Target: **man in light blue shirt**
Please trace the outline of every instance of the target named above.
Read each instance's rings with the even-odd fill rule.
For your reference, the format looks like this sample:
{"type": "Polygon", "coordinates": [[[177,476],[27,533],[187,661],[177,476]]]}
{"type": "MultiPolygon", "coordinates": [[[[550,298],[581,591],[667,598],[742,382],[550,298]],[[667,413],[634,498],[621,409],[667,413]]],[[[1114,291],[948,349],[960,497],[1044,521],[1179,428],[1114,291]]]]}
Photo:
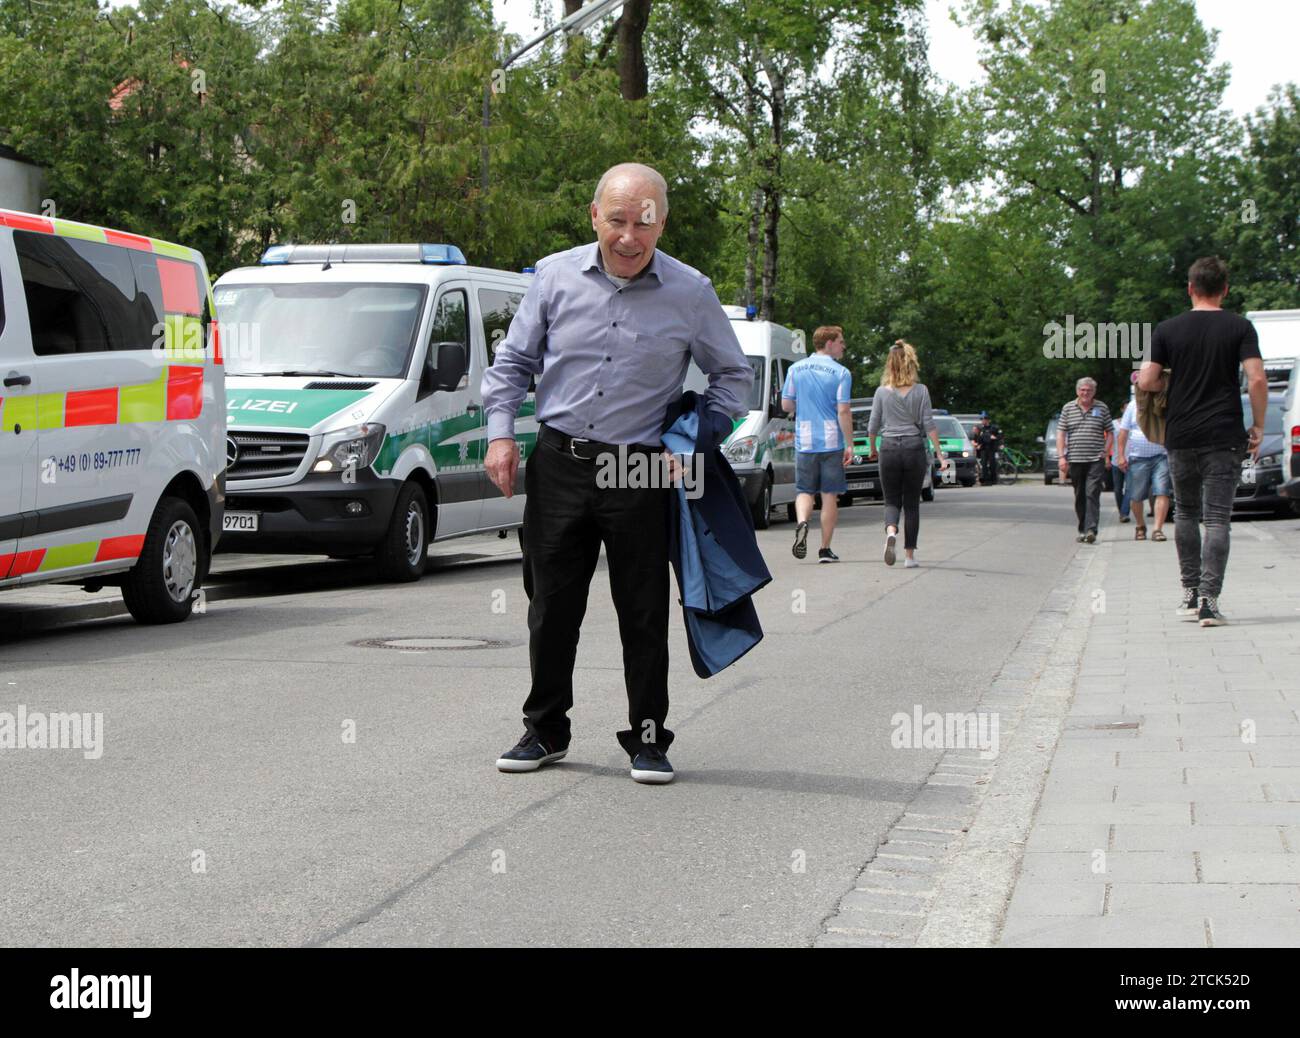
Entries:
{"type": "Polygon", "coordinates": [[[668,211],[666,184],[658,172],[640,164],[623,164],[608,170],[597,185],[590,211],[596,242],[544,258],[481,385],[490,443],[484,464],[491,482],[507,497],[516,492],[519,457],[513,421],[535,375],[539,441],[525,468],[524,585],[529,601],[531,688],[524,707],[525,736],[496,762],[502,772],[532,771],[565,757],[569,745],[574,663],[590,583],[603,543],[621,636],[630,728],[617,735],[632,761],[631,776],[639,782],[665,783],[674,775],[665,753],[674,736],[665,726],[668,707],[669,526],[671,485],[609,484],[598,478],[597,458],[614,453],[641,454],[658,464],[664,455],[661,438],[669,405],[679,400],[690,359],[710,378],[705,405],[731,419],[745,414],[753,374],[708,277],[656,248],[668,211]]]}
{"type": "Polygon", "coordinates": [[[838,511],[838,495],[847,491],[844,469],[852,460],[851,373],[838,362],[846,349],[840,326],[821,326],[813,332],[814,354],[791,366],[781,392],[784,411],[795,414],[796,477],[796,532],[792,553],[797,560],[805,558],[807,535],[816,495],[821,493],[821,546],[818,563],[838,562],[838,557],[830,548],[838,511]]]}

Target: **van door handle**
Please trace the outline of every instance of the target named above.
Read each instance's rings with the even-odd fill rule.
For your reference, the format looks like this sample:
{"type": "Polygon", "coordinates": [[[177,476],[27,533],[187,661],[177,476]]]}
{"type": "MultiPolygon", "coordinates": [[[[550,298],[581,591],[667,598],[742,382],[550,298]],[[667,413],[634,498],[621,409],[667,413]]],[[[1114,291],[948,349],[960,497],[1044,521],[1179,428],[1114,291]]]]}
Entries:
{"type": "Polygon", "coordinates": [[[27,386],[31,384],[31,376],[10,371],[4,379],[4,387],[23,386],[27,386]]]}

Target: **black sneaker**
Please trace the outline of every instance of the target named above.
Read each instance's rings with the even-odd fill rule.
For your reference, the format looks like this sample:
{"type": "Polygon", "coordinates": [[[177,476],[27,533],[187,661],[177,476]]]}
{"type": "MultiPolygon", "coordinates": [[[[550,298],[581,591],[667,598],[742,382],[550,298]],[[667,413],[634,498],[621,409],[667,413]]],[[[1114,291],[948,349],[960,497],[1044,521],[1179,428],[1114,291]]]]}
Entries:
{"type": "Polygon", "coordinates": [[[1198,616],[1199,626],[1204,627],[1220,626],[1227,623],[1226,618],[1219,612],[1217,604],[1217,596],[1212,597],[1201,597],[1198,616]]]}
{"type": "Polygon", "coordinates": [[[809,523],[805,521],[799,523],[796,528],[795,540],[792,549],[792,554],[797,559],[805,559],[807,552],[806,542],[808,533],[809,523]]]}
{"type": "Polygon", "coordinates": [[[555,751],[531,732],[526,732],[517,744],[498,759],[496,765],[499,771],[515,773],[535,771],[543,766],[559,761],[567,755],[567,747],[555,751]]]}
{"type": "Polygon", "coordinates": [[[1199,597],[1197,588],[1184,588],[1182,597],[1175,614],[1189,620],[1198,618],[1199,610],[1199,597]]]}
{"type": "Polygon", "coordinates": [[[649,784],[666,784],[674,779],[674,771],[665,754],[654,745],[646,745],[631,762],[630,776],[637,782],[649,784]]]}
{"type": "Polygon", "coordinates": [[[1097,535],[1095,531],[1089,531],[1083,536],[1083,541],[1086,543],[1091,544],[1096,541],[1097,535]]]}
{"type": "Polygon", "coordinates": [[[819,549],[818,560],[819,563],[832,563],[840,561],[839,557],[829,548],[819,549]]]}

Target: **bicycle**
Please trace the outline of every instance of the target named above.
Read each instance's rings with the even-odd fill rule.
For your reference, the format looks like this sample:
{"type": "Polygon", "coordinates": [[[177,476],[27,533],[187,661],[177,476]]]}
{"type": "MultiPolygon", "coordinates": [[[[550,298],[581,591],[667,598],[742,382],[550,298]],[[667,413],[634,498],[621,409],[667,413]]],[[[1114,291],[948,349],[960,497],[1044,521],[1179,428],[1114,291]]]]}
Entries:
{"type": "Polygon", "coordinates": [[[1026,464],[1028,460],[1012,449],[1004,447],[998,453],[996,457],[997,475],[999,483],[1013,484],[1017,481],[1020,467],[1016,460],[1017,454],[1026,464]]]}

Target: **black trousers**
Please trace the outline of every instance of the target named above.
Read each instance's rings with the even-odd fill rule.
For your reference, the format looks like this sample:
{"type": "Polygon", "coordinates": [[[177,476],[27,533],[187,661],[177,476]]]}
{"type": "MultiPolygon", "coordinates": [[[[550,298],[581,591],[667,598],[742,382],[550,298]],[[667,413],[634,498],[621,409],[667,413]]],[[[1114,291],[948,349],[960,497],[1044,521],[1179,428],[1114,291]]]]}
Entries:
{"type": "Polygon", "coordinates": [[[984,449],[978,452],[981,470],[981,482],[986,485],[996,485],[998,480],[996,451],[984,449]]]}
{"type": "Polygon", "coordinates": [[[904,518],[904,549],[916,549],[919,530],[919,502],[928,459],[924,447],[890,447],[883,441],[879,451],[879,468],[885,504],[885,525],[898,528],[900,511],[904,518]]]}
{"type": "Polygon", "coordinates": [[[1076,515],[1078,522],[1078,533],[1083,534],[1089,532],[1096,533],[1098,529],[1100,508],[1100,499],[1104,482],[1104,461],[1100,459],[1090,462],[1069,462],[1070,477],[1074,490],[1076,515]]]}
{"type": "Polygon", "coordinates": [[[523,534],[523,578],[529,602],[528,620],[532,683],[524,709],[524,725],[553,749],[566,748],[571,738],[568,712],[573,706],[573,668],[591,580],[603,542],[607,559],[611,592],[618,619],[630,729],[616,733],[620,743],[632,758],[649,742],[666,751],[674,737],[665,724],[668,711],[668,658],[670,488],[597,486],[598,461],[578,459],[541,437],[525,467],[526,498],[523,534]]]}

